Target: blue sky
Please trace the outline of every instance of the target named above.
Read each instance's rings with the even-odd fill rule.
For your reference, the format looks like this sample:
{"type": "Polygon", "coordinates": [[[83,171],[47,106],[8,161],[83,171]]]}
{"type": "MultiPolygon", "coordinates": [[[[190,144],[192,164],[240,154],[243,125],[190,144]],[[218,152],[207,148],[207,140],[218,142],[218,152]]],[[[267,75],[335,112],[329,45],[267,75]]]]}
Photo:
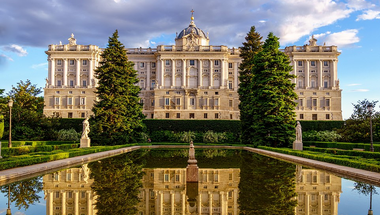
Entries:
{"type": "Polygon", "coordinates": [[[160,0],[80,0],[1,0],[0,15],[0,88],[7,92],[21,80],[29,79],[40,87],[44,87],[47,70],[47,57],[45,53],[49,44],[68,44],[67,40],[73,32],[78,44],[93,44],[105,48],[109,36],[118,28],[120,39],[126,47],[154,47],[160,44],[174,44],[175,33],[187,27],[190,21],[191,9],[194,9],[195,24],[206,32],[209,32],[211,45],[226,45],[230,47],[239,47],[252,24],[264,38],[270,31],[280,38],[281,46],[304,45],[313,34],[318,40],[317,44],[336,45],[341,52],[338,65],[338,76],[342,93],[342,103],[343,117],[347,120],[353,111],[352,104],[364,99],[379,100],[380,94],[380,73],[378,72],[380,64],[380,36],[380,0],[307,0],[273,0],[269,1],[259,0],[237,0],[231,1],[209,0],[178,1],[160,0]]]}

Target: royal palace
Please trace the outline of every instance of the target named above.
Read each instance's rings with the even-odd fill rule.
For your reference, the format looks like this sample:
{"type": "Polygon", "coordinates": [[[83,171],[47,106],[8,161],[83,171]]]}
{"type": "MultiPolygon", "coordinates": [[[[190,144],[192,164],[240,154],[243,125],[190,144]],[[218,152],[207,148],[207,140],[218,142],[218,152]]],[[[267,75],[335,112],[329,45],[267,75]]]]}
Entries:
{"type": "MultiPolygon", "coordinates": [[[[223,45],[215,46],[209,44],[209,35],[196,26],[192,15],[190,25],[176,34],[175,45],[159,45],[155,48],[126,48],[128,59],[134,63],[134,68],[137,72],[141,89],[140,97],[143,104],[143,112],[148,119],[239,119],[239,97],[237,92],[239,84],[239,65],[242,61],[238,48],[229,48],[223,45]]],[[[69,40],[69,44],[50,45],[47,52],[48,58],[48,76],[44,90],[45,103],[44,114],[48,116],[59,116],[65,118],[83,118],[90,114],[96,97],[95,90],[98,82],[93,72],[101,60],[102,49],[95,45],[78,45],[72,34],[69,40]]],[[[312,37],[308,44],[303,46],[289,46],[281,50],[289,56],[293,69],[292,73],[298,77],[291,81],[297,84],[295,90],[298,95],[298,105],[295,110],[297,120],[342,120],[341,101],[341,91],[337,74],[338,51],[336,46],[316,45],[317,40],[312,37]]]]}

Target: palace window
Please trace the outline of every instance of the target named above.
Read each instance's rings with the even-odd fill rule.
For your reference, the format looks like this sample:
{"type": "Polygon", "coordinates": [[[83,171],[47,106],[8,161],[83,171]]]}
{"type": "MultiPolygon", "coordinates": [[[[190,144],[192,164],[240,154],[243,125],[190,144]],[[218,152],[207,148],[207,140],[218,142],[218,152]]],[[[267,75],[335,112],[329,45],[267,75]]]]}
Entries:
{"type": "Polygon", "coordinates": [[[60,103],[60,99],[61,98],[57,97],[55,99],[55,105],[59,105],[60,103]]]}
{"type": "Polygon", "coordinates": [[[311,70],[311,73],[315,73],[315,70],[311,70]]]}
{"type": "Polygon", "coordinates": [[[144,62],[140,62],[140,68],[144,68],[145,65],[144,62]]]}
{"type": "Polygon", "coordinates": [[[229,107],[232,107],[233,105],[233,101],[231,100],[229,100],[229,107]]]}
{"type": "Polygon", "coordinates": [[[176,118],[180,118],[180,113],[176,113],[176,118]]]}
{"type": "Polygon", "coordinates": [[[208,114],[206,113],[204,113],[204,119],[207,119],[208,118],[208,114]]]}
{"type": "Polygon", "coordinates": [[[156,63],[154,62],[152,62],[152,68],[155,68],[156,67],[156,63]]]}
{"type": "Polygon", "coordinates": [[[312,80],[311,83],[311,88],[315,88],[316,86],[315,80],[312,80]]]}
{"type": "Polygon", "coordinates": [[[62,65],[62,60],[57,60],[57,65],[62,65]]]}
{"type": "Polygon", "coordinates": [[[325,66],[329,66],[329,62],[327,61],[323,61],[324,65],[325,66]]]}
{"type": "Polygon", "coordinates": [[[67,105],[73,105],[73,102],[71,101],[73,101],[71,97],[69,99],[68,97],[67,105]]]}
{"type": "Polygon", "coordinates": [[[180,100],[182,99],[178,98],[176,100],[176,105],[180,105],[180,100]]]}
{"type": "Polygon", "coordinates": [[[169,182],[169,174],[165,174],[164,176],[164,180],[165,182],[169,182]]]}
{"type": "Polygon", "coordinates": [[[228,63],[229,68],[233,68],[233,63],[228,63]]]}
{"type": "Polygon", "coordinates": [[[219,113],[215,113],[215,119],[218,119],[219,117],[219,113]]]}
{"type": "Polygon", "coordinates": [[[312,104],[315,108],[317,105],[317,99],[312,99],[312,104]]]}
{"type": "Polygon", "coordinates": [[[61,80],[57,80],[57,86],[61,87],[60,86],[62,85],[62,81],[61,80]]]}
{"type": "Polygon", "coordinates": [[[213,71],[216,73],[218,73],[220,71],[217,69],[213,71]]]}
{"type": "Polygon", "coordinates": [[[194,60],[190,60],[190,65],[193,65],[191,66],[195,65],[195,61],[194,60]]]}
{"type": "Polygon", "coordinates": [[[82,82],[83,87],[86,87],[87,86],[87,82],[88,81],[84,80],[82,82]]]}
{"type": "Polygon", "coordinates": [[[169,113],[165,113],[165,118],[169,118],[169,113]]]}
{"type": "Polygon", "coordinates": [[[298,66],[303,66],[303,62],[302,61],[298,61],[298,66]]]}
{"type": "Polygon", "coordinates": [[[233,87],[232,81],[229,81],[228,84],[228,88],[230,89],[234,88],[233,87]]]}
{"type": "Polygon", "coordinates": [[[300,114],[300,119],[304,119],[304,114],[300,114]]]}
{"type": "Polygon", "coordinates": [[[326,99],[325,104],[328,108],[330,105],[330,99],[326,99]]]}
{"type": "Polygon", "coordinates": [[[165,63],[165,65],[169,66],[170,64],[170,60],[166,60],[165,63]]]}
{"type": "Polygon", "coordinates": [[[189,117],[190,119],[194,119],[195,118],[195,114],[193,113],[189,113],[189,117]]]}
{"type": "Polygon", "coordinates": [[[303,99],[299,99],[299,106],[301,106],[302,108],[303,104],[303,99]]]}
{"type": "Polygon", "coordinates": [[[85,66],[86,66],[88,62],[86,61],[88,60],[82,60],[82,65],[85,66]]]}
{"type": "Polygon", "coordinates": [[[73,60],[69,60],[69,65],[75,65],[75,61],[73,60]]]}
{"type": "Polygon", "coordinates": [[[219,99],[214,99],[214,106],[218,106],[219,104],[219,99]]]}
{"type": "Polygon", "coordinates": [[[85,98],[80,98],[80,105],[85,105],[86,101],[85,103],[85,98]]]}
{"type": "Polygon", "coordinates": [[[165,105],[169,105],[170,103],[170,99],[169,98],[165,98],[165,105]]]}
{"type": "Polygon", "coordinates": [[[304,71],[302,70],[297,71],[300,73],[301,73],[304,71]]]}
{"type": "Polygon", "coordinates": [[[312,120],[317,120],[317,114],[312,114],[312,120]]]}
{"type": "Polygon", "coordinates": [[[330,119],[330,114],[326,114],[326,119],[330,119]]]}
{"type": "Polygon", "coordinates": [[[315,66],[316,65],[316,61],[312,61],[310,62],[311,66],[315,66]]]}
{"type": "Polygon", "coordinates": [[[71,112],[68,113],[68,118],[73,118],[73,113],[71,112]]]}
{"type": "Polygon", "coordinates": [[[69,81],[69,86],[72,87],[74,86],[74,81],[72,80],[69,81]]]}
{"type": "Polygon", "coordinates": [[[328,81],[324,81],[324,88],[328,88],[328,81]]]}
{"type": "Polygon", "coordinates": [[[156,84],[156,81],[155,80],[151,80],[151,88],[154,88],[156,84]]]}
{"type": "Polygon", "coordinates": [[[214,65],[219,65],[219,60],[215,60],[214,63],[214,65]]]}
{"type": "Polygon", "coordinates": [[[195,104],[195,99],[194,98],[190,98],[190,105],[194,106],[195,104]]]}
{"type": "Polygon", "coordinates": [[[83,111],[81,114],[81,118],[85,118],[85,113],[83,111]]]}

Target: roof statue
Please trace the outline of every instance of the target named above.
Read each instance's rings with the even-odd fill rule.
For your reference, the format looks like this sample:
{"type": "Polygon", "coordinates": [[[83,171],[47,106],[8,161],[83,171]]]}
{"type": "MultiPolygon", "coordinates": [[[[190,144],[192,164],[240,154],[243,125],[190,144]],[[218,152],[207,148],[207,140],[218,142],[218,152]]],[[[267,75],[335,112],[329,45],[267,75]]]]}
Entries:
{"type": "Polygon", "coordinates": [[[70,38],[68,39],[69,41],[69,45],[76,45],[76,39],[74,38],[74,34],[72,33],[70,38]]]}

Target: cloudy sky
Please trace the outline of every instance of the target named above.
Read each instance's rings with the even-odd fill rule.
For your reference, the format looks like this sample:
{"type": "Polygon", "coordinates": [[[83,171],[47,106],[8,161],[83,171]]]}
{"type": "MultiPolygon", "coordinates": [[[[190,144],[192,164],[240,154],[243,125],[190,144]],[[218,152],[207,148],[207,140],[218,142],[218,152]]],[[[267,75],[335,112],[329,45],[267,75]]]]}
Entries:
{"type": "Polygon", "coordinates": [[[240,47],[246,34],[253,24],[264,38],[270,31],[280,38],[282,48],[293,45],[304,45],[313,34],[318,40],[317,44],[336,45],[341,52],[338,65],[338,75],[342,92],[342,103],[343,117],[348,118],[352,112],[352,104],[363,99],[380,100],[380,42],[380,0],[279,0],[235,0],[231,1],[211,0],[194,0],[190,1],[180,0],[97,0],[1,0],[0,15],[0,88],[8,91],[21,80],[29,79],[38,86],[43,87],[47,76],[47,57],[45,53],[49,44],[67,44],[71,33],[74,33],[77,43],[85,45],[92,44],[105,48],[109,37],[118,28],[120,39],[126,47],[154,47],[160,44],[173,44],[176,33],[187,27],[190,21],[191,9],[194,9],[195,24],[210,35],[210,45],[226,45],[230,47],[240,47]]]}

